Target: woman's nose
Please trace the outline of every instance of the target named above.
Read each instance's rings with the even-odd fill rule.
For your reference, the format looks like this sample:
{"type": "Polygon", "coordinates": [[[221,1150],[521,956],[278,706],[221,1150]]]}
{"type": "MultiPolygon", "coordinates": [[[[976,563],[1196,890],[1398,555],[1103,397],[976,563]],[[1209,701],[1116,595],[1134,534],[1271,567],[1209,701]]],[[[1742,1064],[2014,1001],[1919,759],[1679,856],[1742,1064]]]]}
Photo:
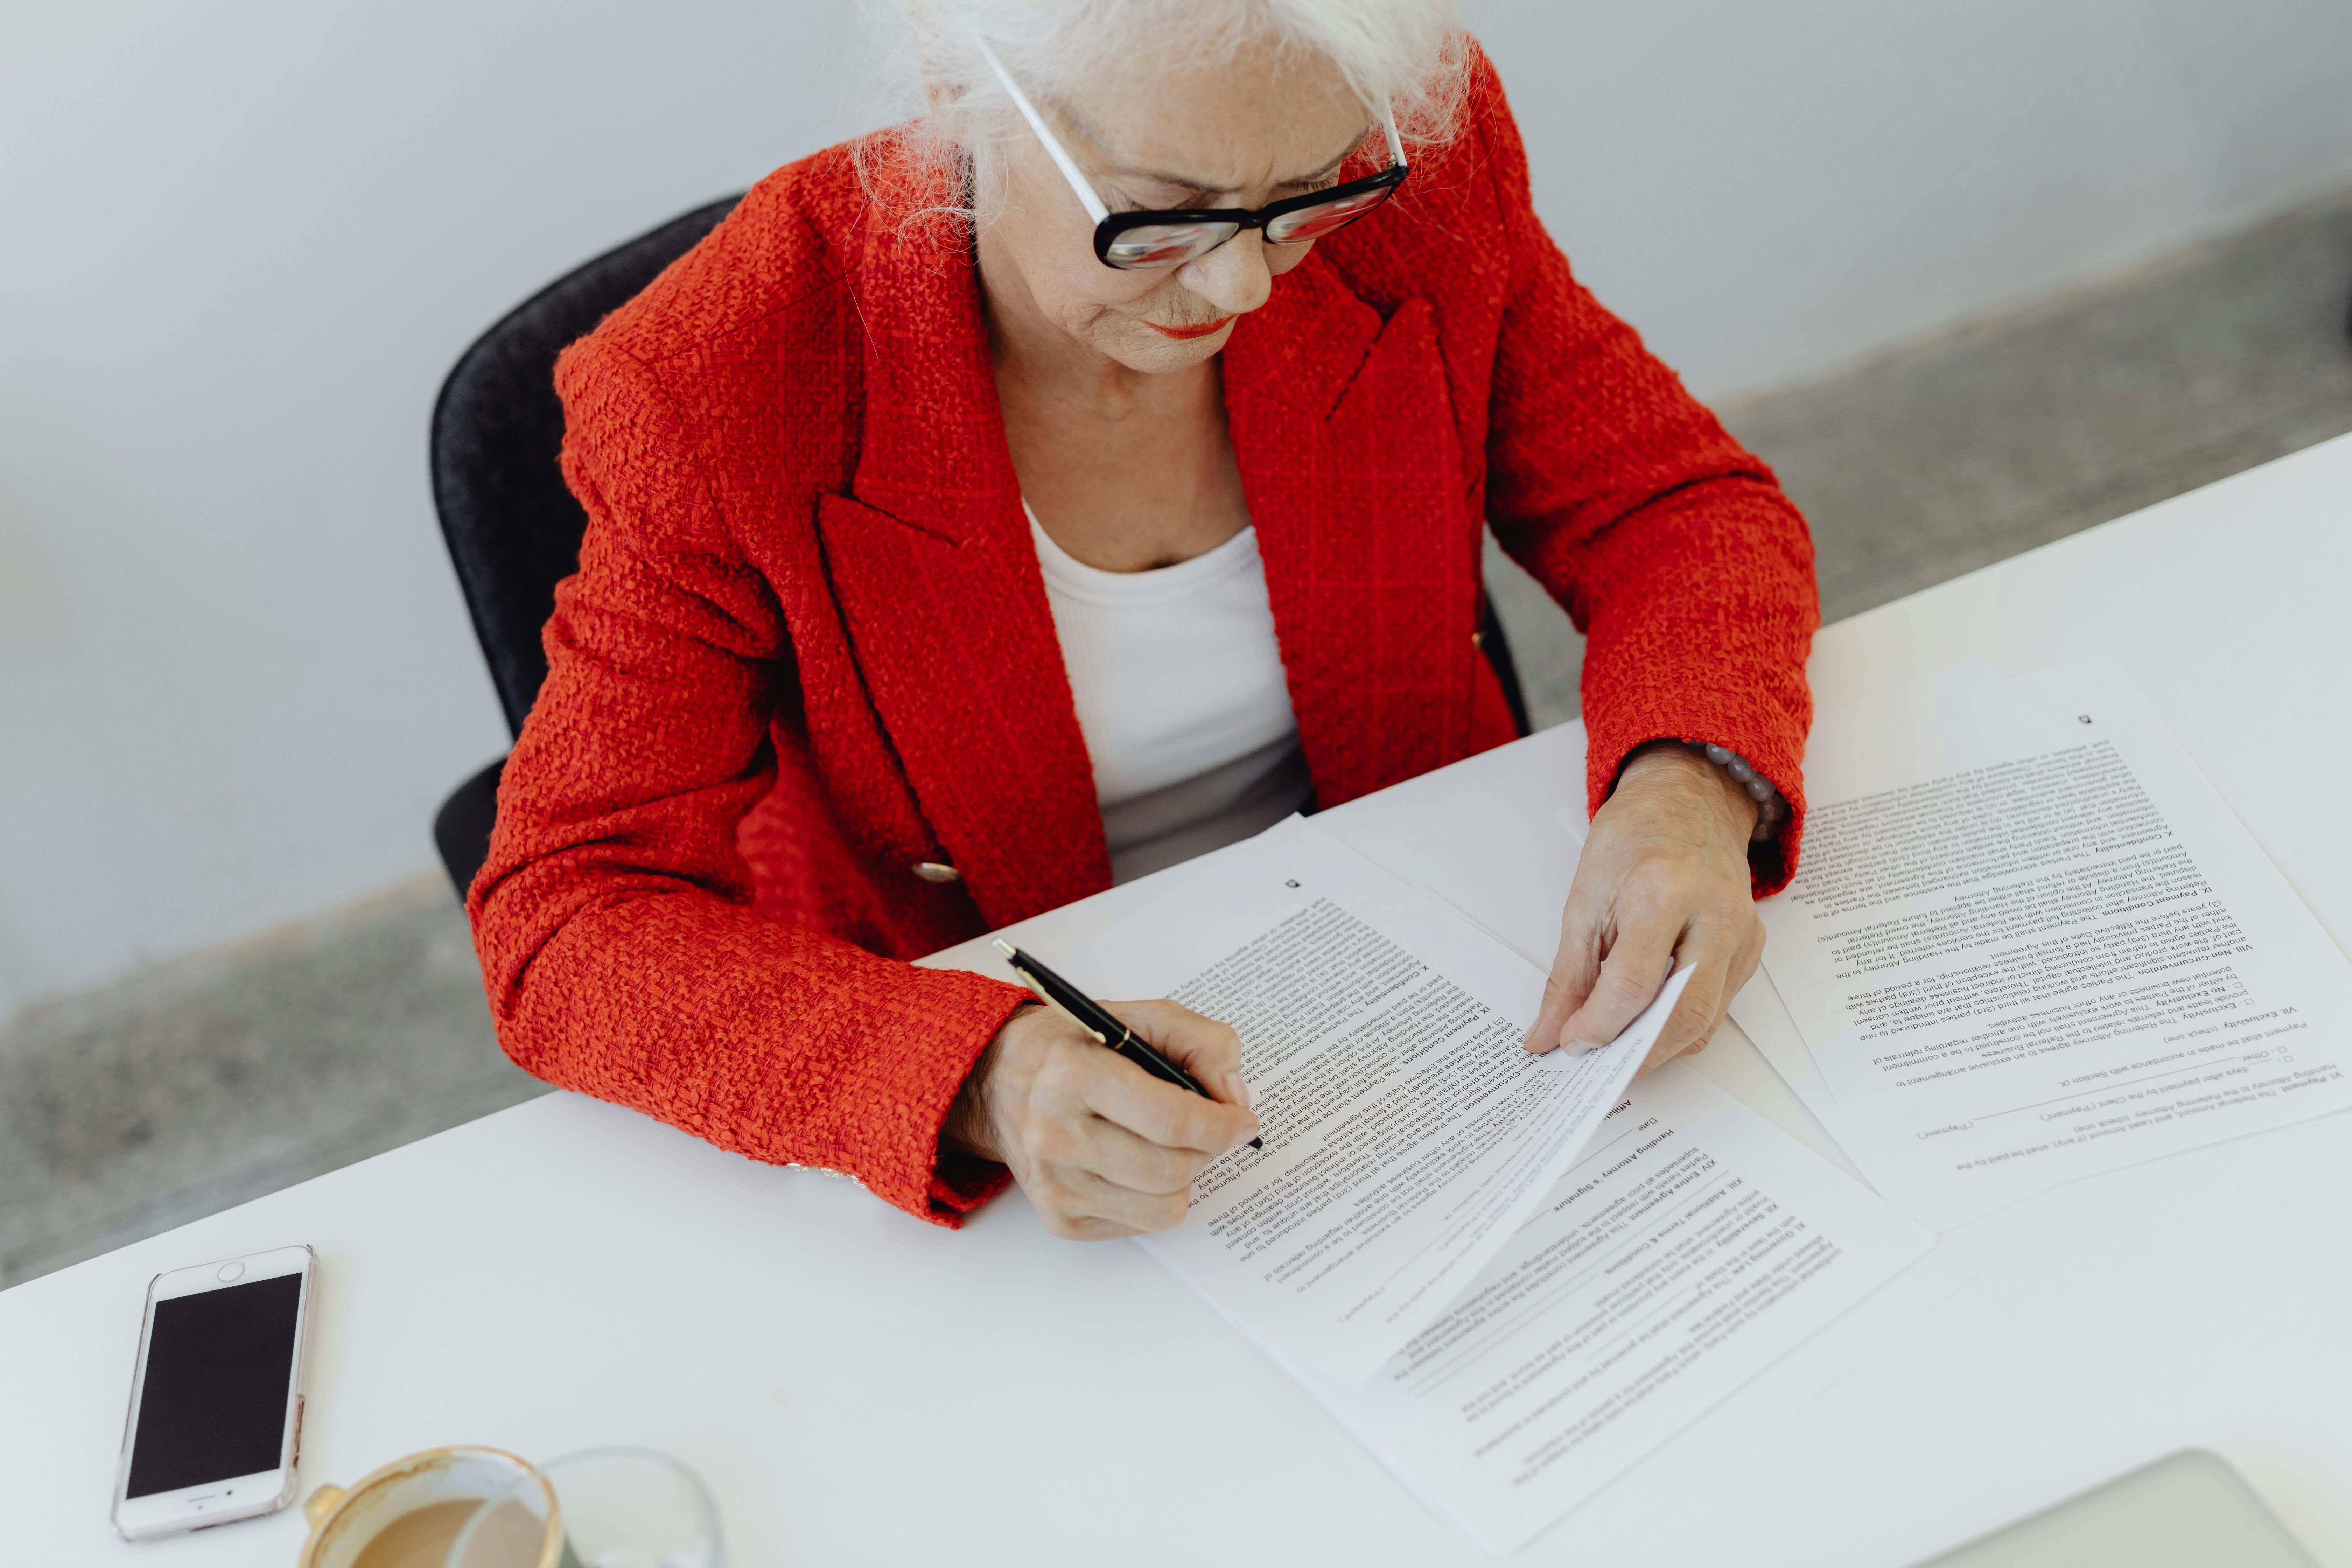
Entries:
{"type": "Polygon", "coordinates": [[[1241,314],[1255,310],[1270,298],[1272,279],[1258,231],[1247,229],[1223,246],[1180,268],[1177,276],[1186,288],[1229,313],[1241,314]]]}

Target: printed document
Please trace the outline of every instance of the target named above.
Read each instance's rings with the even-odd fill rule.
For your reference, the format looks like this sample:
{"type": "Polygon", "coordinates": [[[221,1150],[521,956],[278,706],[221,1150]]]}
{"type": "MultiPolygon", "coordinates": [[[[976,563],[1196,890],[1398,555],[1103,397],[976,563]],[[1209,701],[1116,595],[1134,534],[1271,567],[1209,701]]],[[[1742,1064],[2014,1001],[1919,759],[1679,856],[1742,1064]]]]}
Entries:
{"type": "MultiPolygon", "coordinates": [[[[1294,1374],[1435,1509],[1492,1552],[1512,1552],[1562,1516],[1580,1554],[1600,1551],[1646,1519],[1647,1510],[1612,1509],[1608,1521],[1583,1517],[1589,1500],[1608,1508],[1615,1482],[1723,1401],[1832,1327],[1845,1337],[1848,1315],[1917,1264],[1920,1276],[1889,1322],[1853,1328],[1873,1346],[1968,1278],[1932,1236],[1683,1064],[1674,1064],[1633,1086],[1591,1146],[1467,1289],[1366,1384],[1352,1387],[1301,1371],[1294,1374]]],[[[1843,1363],[1808,1377],[1796,1398],[1809,1396],[1844,1369],[1843,1363]]],[[[1652,1510],[1661,1502],[1657,1476],[1643,1490],[1652,1510]]]]}
{"type": "Polygon", "coordinates": [[[1681,988],[1675,980],[1618,1043],[1585,1058],[1526,1056],[1518,1043],[1540,997],[1543,973],[1448,905],[1391,877],[1311,825],[1295,819],[1206,863],[1178,889],[1059,964],[1076,983],[1109,996],[1166,994],[1236,1026],[1267,1147],[1230,1152],[1202,1173],[1185,1225],[1141,1243],[1272,1355],[1442,1515],[1491,1551],[1511,1551],[1570,1514],[1554,1539],[1581,1558],[1622,1540],[1958,1287],[1969,1271],[1926,1231],[1685,1067],[1629,1082],[1681,988]]]}
{"type": "Polygon", "coordinates": [[[1265,1148],[1232,1150],[1196,1178],[1187,1222],[1145,1245],[1248,1331],[1291,1360],[1346,1384],[1369,1376],[1463,1290],[1575,1159],[1640,1066],[1682,986],[1679,975],[1616,1043],[1583,1057],[1528,1055],[1519,1045],[1540,1000],[1544,973],[1436,902],[1298,818],[1204,867],[1166,897],[1056,964],[1076,984],[1104,997],[1165,995],[1237,1029],[1265,1148]]]}
{"type": "MultiPolygon", "coordinates": [[[[1820,1075],[1811,1086],[1790,1077],[1882,1194],[1937,1229],[1958,1225],[2064,1181],[2334,1110],[2351,1103],[2352,968],[2119,669],[2099,661],[2007,681],[1910,689],[1828,714],[1815,729],[1805,763],[1811,805],[1800,872],[1786,892],[1759,905],[1769,936],[1763,963],[1820,1075]]],[[[1761,994],[1735,1005],[1734,1015],[1781,1062],[1791,1046],[1761,994]]]]}

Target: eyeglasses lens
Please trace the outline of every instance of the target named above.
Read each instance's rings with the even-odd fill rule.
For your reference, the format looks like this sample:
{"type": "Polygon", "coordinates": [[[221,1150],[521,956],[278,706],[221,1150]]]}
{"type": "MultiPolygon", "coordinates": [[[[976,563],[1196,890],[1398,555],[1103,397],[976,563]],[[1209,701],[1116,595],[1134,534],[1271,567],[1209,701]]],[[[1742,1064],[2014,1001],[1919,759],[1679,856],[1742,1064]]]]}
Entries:
{"type": "Polygon", "coordinates": [[[1108,246],[1105,258],[1112,266],[1126,268],[1151,268],[1176,266],[1204,254],[1229,240],[1239,231],[1239,226],[1230,223],[1202,223],[1146,226],[1120,232],[1108,246]]]}
{"type": "Polygon", "coordinates": [[[1333,232],[1376,208],[1389,198],[1394,187],[1386,186],[1296,211],[1276,219],[1266,226],[1265,237],[1272,243],[1307,243],[1333,232]]]}

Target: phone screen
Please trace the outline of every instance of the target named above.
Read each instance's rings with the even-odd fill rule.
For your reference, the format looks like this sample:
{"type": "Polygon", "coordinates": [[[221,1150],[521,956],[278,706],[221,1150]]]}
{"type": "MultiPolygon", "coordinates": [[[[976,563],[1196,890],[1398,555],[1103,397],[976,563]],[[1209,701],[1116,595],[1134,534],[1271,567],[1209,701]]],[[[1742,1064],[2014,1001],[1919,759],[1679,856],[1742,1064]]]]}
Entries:
{"type": "Polygon", "coordinates": [[[289,1274],[156,1301],[125,1496],[136,1498],[278,1468],[299,1314],[302,1275],[289,1274]]]}

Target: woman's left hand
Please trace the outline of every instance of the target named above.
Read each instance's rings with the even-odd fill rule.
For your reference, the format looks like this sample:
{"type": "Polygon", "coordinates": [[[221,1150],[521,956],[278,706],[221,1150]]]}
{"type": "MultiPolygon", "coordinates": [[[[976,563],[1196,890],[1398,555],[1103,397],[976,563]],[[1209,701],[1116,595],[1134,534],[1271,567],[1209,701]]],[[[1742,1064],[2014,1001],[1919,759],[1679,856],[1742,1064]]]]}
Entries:
{"type": "Polygon", "coordinates": [[[1625,762],[1613,794],[1594,816],[1564,910],[1561,940],[1537,1020],[1523,1044],[1532,1053],[1561,1048],[1579,1054],[1608,1044],[1652,1002],[1673,968],[1687,965],[1695,971],[1641,1070],[1645,1073],[1685,1052],[1704,1048],[1759,961],[1765,932],[1754,907],[1748,850],[1759,808],[1727,774],[1680,742],[1661,742],[1640,748],[1625,762]]]}

